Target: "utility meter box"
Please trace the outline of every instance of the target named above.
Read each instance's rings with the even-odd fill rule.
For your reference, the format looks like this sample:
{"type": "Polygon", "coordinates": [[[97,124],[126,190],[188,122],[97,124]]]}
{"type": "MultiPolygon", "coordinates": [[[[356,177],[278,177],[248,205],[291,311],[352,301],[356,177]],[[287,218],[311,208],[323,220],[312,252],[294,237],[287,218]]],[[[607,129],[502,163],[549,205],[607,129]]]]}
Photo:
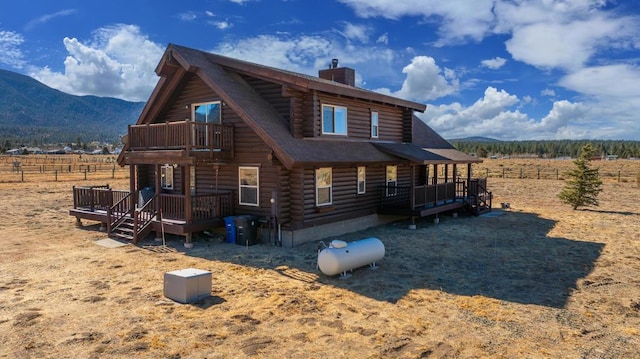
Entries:
{"type": "Polygon", "coordinates": [[[210,296],[212,287],[212,277],[211,272],[193,268],[183,269],[164,273],[164,295],[173,300],[182,303],[194,303],[210,296]]]}

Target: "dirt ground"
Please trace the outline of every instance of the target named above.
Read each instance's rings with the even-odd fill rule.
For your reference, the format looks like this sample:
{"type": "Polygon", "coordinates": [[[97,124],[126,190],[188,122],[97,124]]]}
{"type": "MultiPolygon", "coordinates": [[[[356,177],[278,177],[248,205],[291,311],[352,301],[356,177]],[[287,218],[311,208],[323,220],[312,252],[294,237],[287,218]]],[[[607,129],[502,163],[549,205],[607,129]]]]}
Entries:
{"type": "MultiPolygon", "coordinates": [[[[94,243],[106,236],[90,221],[78,229],[68,211],[72,205],[71,186],[78,182],[0,183],[2,201],[0,271],[0,357],[5,358],[246,358],[640,358],[640,210],[637,205],[640,189],[635,182],[605,183],[599,208],[574,211],[556,199],[563,182],[547,180],[490,179],[489,185],[495,195],[494,208],[509,202],[511,209],[498,209],[481,217],[441,216],[439,225],[431,217],[418,221],[416,230],[410,230],[406,221],[342,236],[347,241],[377,236],[387,251],[377,270],[356,269],[349,278],[327,277],[316,270],[317,242],[290,249],[261,244],[247,247],[226,243],[221,236],[200,236],[191,250],[184,250],[182,237],[167,238],[167,248],[152,239],[140,244],[107,249],[94,243]],[[195,304],[179,304],[163,296],[163,273],[184,268],[199,268],[212,272],[212,297],[195,304]]],[[[127,180],[115,180],[113,188],[126,188],[127,180]]]]}

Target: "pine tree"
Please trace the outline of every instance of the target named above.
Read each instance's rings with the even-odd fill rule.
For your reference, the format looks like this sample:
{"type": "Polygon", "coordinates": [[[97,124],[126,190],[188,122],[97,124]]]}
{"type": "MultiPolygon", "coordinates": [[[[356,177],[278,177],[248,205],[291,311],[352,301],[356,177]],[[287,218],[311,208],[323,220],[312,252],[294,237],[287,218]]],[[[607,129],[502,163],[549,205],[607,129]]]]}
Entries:
{"type": "Polygon", "coordinates": [[[594,153],[594,149],[590,143],[582,147],[579,157],[574,162],[576,167],[567,173],[570,178],[565,182],[565,186],[557,197],[564,203],[572,206],[575,211],[578,207],[591,206],[598,206],[599,204],[597,197],[602,190],[602,182],[599,176],[598,168],[591,168],[590,161],[594,153]]]}

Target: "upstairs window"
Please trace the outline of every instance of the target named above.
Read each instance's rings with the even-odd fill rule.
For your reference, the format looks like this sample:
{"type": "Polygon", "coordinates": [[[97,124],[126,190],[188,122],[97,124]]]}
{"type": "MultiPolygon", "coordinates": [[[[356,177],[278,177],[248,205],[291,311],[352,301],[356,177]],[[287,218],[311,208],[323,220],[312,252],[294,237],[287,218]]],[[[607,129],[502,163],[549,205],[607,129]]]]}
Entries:
{"type": "Polygon", "coordinates": [[[221,124],[221,101],[214,101],[216,102],[198,103],[192,105],[192,119],[197,122],[214,123],[221,124]]]}
{"type": "Polygon", "coordinates": [[[332,168],[320,168],[315,170],[316,184],[316,206],[323,206],[332,204],[332,168]]]}
{"type": "Polygon", "coordinates": [[[341,135],[347,135],[347,108],[345,107],[330,105],[322,105],[322,134],[341,135]]]}
{"type": "Polygon", "coordinates": [[[259,167],[239,167],[239,203],[242,205],[259,206],[259,167]]]}
{"type": "Polygon", "coordinates": [[[366,167],[362,166],[358,166],[357,169],[357,194],[365,194],[366,192],[366,167]]]}
{"type": "Polygon", "coordinates": [[[378,112],[372,110],[371,115],[371,138],[378,138],[379,136],[379,126],[378,119],[379,117],[378,112]]]}
{"type": "Polygon", "coordinates": [[[174,169],[172,165],[166,164],[161,167],[161,187],[162,189],[173,190],[174,186],[174,179],[173,175],[174,173],[174,169]]]}

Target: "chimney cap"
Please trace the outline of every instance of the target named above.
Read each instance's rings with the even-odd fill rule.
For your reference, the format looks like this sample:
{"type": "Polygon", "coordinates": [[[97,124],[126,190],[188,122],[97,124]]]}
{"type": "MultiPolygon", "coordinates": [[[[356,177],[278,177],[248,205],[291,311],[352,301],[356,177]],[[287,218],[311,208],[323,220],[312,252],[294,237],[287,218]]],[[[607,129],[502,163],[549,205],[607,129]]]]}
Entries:
{"type": "Polygon", "coordinates": [[[331,61],[332,68],[337,68],[338,66],[338,60],[337,58],[333,58],[331,61]]]}

